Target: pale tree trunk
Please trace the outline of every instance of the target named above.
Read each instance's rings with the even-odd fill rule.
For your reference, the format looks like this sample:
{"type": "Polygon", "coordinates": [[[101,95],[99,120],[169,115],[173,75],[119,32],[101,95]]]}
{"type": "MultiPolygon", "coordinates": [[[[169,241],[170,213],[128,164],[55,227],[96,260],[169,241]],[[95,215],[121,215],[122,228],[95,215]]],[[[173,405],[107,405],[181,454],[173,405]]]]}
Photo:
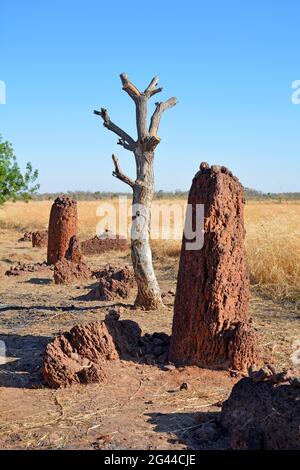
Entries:
{"type": "Polygon", "coordinates": [[[118,144],[134,153],[136,164],[136,179],[132,180],[121,171],[118,159],[115,155],[112,156],[115,168],[113,175],[133,188],[131,244],[131,254],[138,291],[135,306],[149,310],[155,309],[162,306],[161,292],[153,269],[152,256],[150,244],[151,214],[151,205],[154,193],[154,151],[160,140],[157,134],[162,114],[165,110],[174,106],[177,101],[175,97],[163,102],[155,103],[156,107],[148,127],[147,114],[148,99],[163,89],[157,87],[158,78],[154,77],[144,92],[140,92],[129,80],[126,74],[121,74],[121,79],[124,89],[134,101],[136,108],[137,141],[111,121],[106,109],[102,108],[100,112],[94,111],[97,115],[101,116],[104,122],[104,126],[119,136],[118,144]]]}

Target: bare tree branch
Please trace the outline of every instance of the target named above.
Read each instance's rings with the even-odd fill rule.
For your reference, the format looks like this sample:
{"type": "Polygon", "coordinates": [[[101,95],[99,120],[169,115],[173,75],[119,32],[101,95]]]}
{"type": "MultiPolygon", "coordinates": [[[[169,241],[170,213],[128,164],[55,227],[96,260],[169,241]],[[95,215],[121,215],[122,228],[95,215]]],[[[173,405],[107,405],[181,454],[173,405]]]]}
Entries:
{"type": "Polygon", "coordinates": [[[122,146],[125,149],[130,151],[134,151],[134,147],[132,147],[132,145],[127,144],[124,140],[120,138],[117,143],[117,144],[122,146]]]}
{"type": "Polygon", "coordinates": [[[176,105],[177,101],[178,100],[174,97],[171,98],[164,102],[158,102],[154,104],[156,104],[156,108],[152,116],[149,128],[149,132],[150,136],[156,136],[158,131],[162,114],[165,110],[169,109],[176,105]]]}
{"type": "Polygon", "coordinates": [[[158,77],[154,77],[151,81],[147,88],[145,89],[144,94],[149,98],[158,93],[162,91],[164,89],[161,87],[157,88],[158,81],[159,81],[158,77]]]}
{"type": "Polygon", "coordinates": [[[119,165],[119,161],[117,157],[113,153],[112,158],[112,159],[114,163],[115,169],[112,173],[112,175],[127,184],[133,188],[135,184],[135,182],[130,178],[124,174],[121,170],[119,165]]]}
{"type": "Polygon", "coordinates": [[[123,145],[123,147],[129,150],[134,150],[136,144],[133,138],[119,127],[111,121],[107,111],[105,108],[101,108],[101,112],[94,110],[94,114],[98,115],[99,116],[103,119],[103,124],[106,128],[110,130],[116,134],[120,137],[119,142],[120,145],[123,145]]]}
{"type": "Polygon", "coordinates": [[[122,82],[123,88],[123,90],[127,92],[131,98],[135,101],[141,94],[139,90],[129,81],[127,74],[123,73],[119,75],[121,76],[120,77],[122,82]]]}
{"type": "Polygon", "coordinates": [[[155,89],[150,92],[150,97],[154,96],[155,94],[160,93],[163,89],[163,87],[160,87],[155,89]]]}

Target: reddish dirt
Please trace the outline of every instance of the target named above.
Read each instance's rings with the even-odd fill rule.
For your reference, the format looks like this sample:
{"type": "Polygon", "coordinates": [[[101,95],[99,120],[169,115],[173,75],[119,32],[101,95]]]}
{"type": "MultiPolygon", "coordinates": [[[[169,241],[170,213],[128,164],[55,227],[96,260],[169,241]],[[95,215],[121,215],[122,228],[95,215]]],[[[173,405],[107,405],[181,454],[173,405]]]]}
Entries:
{"type": "Polygon", "coordinates": [[[54,280],[55,284],[69,284],[77,282],[81,282],[91,279],[92,274],[90,269],[85,262],[81,261],[77,262],[74,262],[68,259],[58,260],[54,267],[54,280]]]}
{"type": "Polygon", "coordinates": [[[44,262],[40,262],[42,263],[18,263],[17,265],[10,267],[10,269],[5,272],[6,277],[7,276],[18,276],[22,274],[36,272],[45,270],[54,269],[50,266],[46,264],[48,263],[44,262]]]}
{"type": "MultiPolygon", "coordinates": [[[[84,285],[54,285],[52,271],[46,269],[37,276],[24,272],[24,276],[3,276],[0,285],[0,340],[6,344],[6,362],[0,365],[0,449],[90,449],[140,449],[167,450],[226,449],[230,446],[229,436],[225,435],[217,419],[223,402],[230,394],[232,387],[239,379],[240,375],[227,371],[204,369],[194,366],[176,367],[161,362],[160,356],[146,358],[145,347],[140,342],[149,344],[149,351],[153,350],[155,337],[163,339],[163,335],[153,332],[164,332],[166,341],[171,333],[174,295],[165,295],[164,300],[168,306],[151,313],[132,308],[136,293],[134,287],[128,299],[114,302],[100,302],[80,300],[77,295],[92,287],[93,279],[84,285]],[[138,324],[143,333],[138,342],[143,354],[139,359],[110,361],[106,370],[107,379],[102,382],[56,389],[45,386],[41,372],[43,357],[47,344],[62,331],[69,331],[75,324],[103,320],[111,309],[118,311],[122,319],[138,324]]],[[[262,345],[268,352],[268,359],[279,369],[292,367],[293,342],[299,339],[299,309],[295,304],[274,302],[258,295],[253,291],[249,308],[262,345]]],[[[1,231],[0,256],[2,260],[3,272],[10,267],[12,261],[38,262],[46,250],[34,250],[27,245],[21,246],[16,242],[20,235],[15,231],[1,231]]],[[[176,289],[177,260],[162,257],[154,259],[155,269],[162,291],[167,293],[176,289]]],[[[109,262],[116,265],[130,264],[129,256],[113,251],[89,258],[90,267],[95,270],[109,262]]]]}
{"type": "Polygon", "coordinates": [[[24,233],[22,237],[18,239],[18,242],[28,242],[26,241],[31,242],[32,240],[32,232],[28,231],[24,233]]]}
{"type": "Polygon", "coordinates": [[[128,241],[123,237],[119,235],[112,234],[112,233],[108,231],[98,236],[97,235],[90,239],[81,242],[81,246],[82,252],[86,255],[93,255],[103,253],[111,250],[126,251],[129,247],[128,241]]]}
{"type": "Polygon", "coordinates": [[[38,231],[32,232],[32,246],[35,247],[42,248],[47,246],[48,242],[48,231],[44,230],[46,231],[38,231]]]}
{"type": "Polygon", "coordinates": [[[47,262],[50,264],[54,264],[58,261],[64,259],[69,248],[71,238],[77,234],[77,202],[64,195],[62,195],[55,199],[51,209],[49,223],[49,230],[48,228],[49,235],[48,239],[47,262]]]}
{"type": "Polygon", "coordinates": [[[102,382],[106,377],[106,361],[115,360],[119,357],[112,338],[104,322],[97,321],[81,325],[77,325],[72,328],[69,333],[65,333],[58,336],[47,347],[44,357],[42,373],[47,384],[54,388],[63,387],[78,383],[86,383],[102,382]]]}
{"type": "Polygon", "coordinates": [[[265,380],[263,371],[258,371],[257,375],[252,378],[245,378],[241,380],[234,386],[230,395],[223,405],[220,421],[224,429],[228,431],[230,436],[230,445],[232,449],[259,450],[277,450],[281,449],[300,450],[299,426],[300,420],[300,380],[291,378],[287,372],[268,375],[265,380]],[[258,382],[259,373],[261,378],[258,382]]]}
{"type": "Polygon", "coordinates": [[[100,300],[104,301],[117,299],[120,298],[127,298],[129,295],[131,290],[135,285],[134,274],[132,268],[126,266],[122,267],[118,266],[113,266],[109,264],[104,267],[103,271],[93,272],[93,276],[99,279],[99,285],[93,289],[85,296],[85,300],[100,300]]]}
{"type": "Polygon", "coordinates": [[[188,202],[193,207],[193,230],[195,230],[196,204],[204,204],[204,247],[198,250],[188,250],[185,245],[187,240],[183,237],[175,302],[172,336],[170,350],[170,359],[177,363],[225,368],[244,369],[257,360],[254,333],[247,319],[249,292],[249,282],[246,266],[244,241],[245,235],[243,211],[244,207],[244,189],[235,176],[224,167],[212,166],[210,169],[207,163],[202,163],[199,171],[194,178],[189,194],[188,202]]]}

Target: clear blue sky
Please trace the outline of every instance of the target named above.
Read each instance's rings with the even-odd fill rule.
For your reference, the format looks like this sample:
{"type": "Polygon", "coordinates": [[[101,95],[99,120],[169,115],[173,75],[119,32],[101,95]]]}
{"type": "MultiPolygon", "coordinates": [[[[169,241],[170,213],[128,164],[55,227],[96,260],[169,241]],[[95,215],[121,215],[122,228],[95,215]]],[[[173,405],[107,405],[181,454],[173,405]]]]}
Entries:
{"type": "Polygon", "coordinates": [[[1,57],[0,79],[5,81],[7,89],[7,105],[0,105],[0,134],[13,143],[21,167],[29,160],[40,170],[41,191],[90,190],[126,190],[126,186],[112,176],[111,152],[117,153],[124,170],[134,177],[133,155],[117,145],[115,135],[103,128],[101,120],[92,114],[94,108],[107,107],[112,119],[130,133],[135,134],[133,102],[121,89],[119,73],[126,72],[135,84],[143,90],[154,75],[158,75],[164,90],[159,99],[177,96],[179,104],[164,114],[160,131],[162,141],[156,152],[156,190],[188,189],[201,161],[227,165],[247,186],[266,191],[300,191],[299,177],[300,173],[300,107],[291,103],[291,82],[300,78],[300,0],[216,0],[164,0],[160,2],[137,0],[84,0],[2,0],[0,37],[1,57]]]}

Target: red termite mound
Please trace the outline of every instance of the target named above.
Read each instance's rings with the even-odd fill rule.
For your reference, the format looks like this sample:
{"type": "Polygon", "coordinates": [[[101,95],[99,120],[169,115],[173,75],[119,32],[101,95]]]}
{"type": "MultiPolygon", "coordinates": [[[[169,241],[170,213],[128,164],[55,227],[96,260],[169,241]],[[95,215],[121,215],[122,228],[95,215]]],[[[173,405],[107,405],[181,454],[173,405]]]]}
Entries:
{"type": "Polygon", "coordinates": [[[119,235],[114,234],[109,231],[107,231],[102,234],[94,236],[93,238],[81,242],[81,246],[82,252],[86,255],[91,255],[104,253],[104,252],[113,250],[122,251],[126,251],[129,247],[128,242],[126,238],[119,235]]]}
{"type": "Polygon", "coordinates": [[[292,376],[291,371],[286,371],[275,373],[265,367],[248,378],[241,379],[233,388],[230,397],[223,404],[220,422],[223,428],[229,432],[231,442],[230,447],[235,450],[300,450],[299,424],[300,420],[300,406],[299,395],[300,379],[292,376]]]}
{"type": "Polygon", "coordinates": [[[84,261],[80,247],[80,244],[76,236],[73,236],[70,240],[69,246],[64,259],[57,261],[54,267],[54,278],[55,284],[70,284],[74,282],[78,282],[85,281],[91,278],[92,274],[91,270],[84,261]]]}
{"type": "Polygon", "coordinates": [[[119,356],[112,338],[104,322],[97,321],[95,322],[74,326],[68,333],[60,334],[47,346],[44,357],[42,373],[47,383],[53,388],[64,387],[77,383],[85,383],[102,382],[106,377],[106,361],[119,359],[119,356]]]}
{"type": "Polygon", "coordinates": [[[124,267],[119,266],[115,266],[108,264],[100,271],[92,273],[93,275],[99,279],[99,284],[94,288],[85,296],[85,300],[97,300],[108,301],[120,298],[127,298],[131,290],[135,284],[133,269],[125,265],[124,267]]]}
{"type": "Polygon", "coordinates": [[[48,264],[55,264],[57,261],[65,259],[70,243],[71,238],[77,234],[77,202],[64,195],[62,195],[55,199],[51,209],[49,222],[48,237],[48,243],[47,260],[48,264]]]}
{"type": "MultiPolygon", "coordinates": [[[[175,363],[196,365],[206,367],[232,368],[239,370],[246,368],[257,360],[255,336],[247,317],[249,294],[249,281],[246,267],[244,242],[245,234],[243,213],[244,205],[244,192],[243,187],[227,168],[215,166],[209,167],[207,163],[202,163],[199,172],[194,177],[187,202],[192,206],[193,231],[196,227],[196,204],[204,204],[204,243],[202,248],[194,250],[187,249],[185,234],[183,238],[174,309],[174,316],[169,358],[175,363]]],[[[198,230],[202,230],[201,224],[198,230]]]]}
{"type": "Polygon", "coordinates": [[[37,248],[47,247],[48,241],[48,231],[46,230],[42,230],[44,231],[38,231],[32,232],[32,239],[31,237],[33,247],[39,247],[37,248]]]}
{"type": "Polygon", "coordinates": [[[105,381],[108,375],[108,369],[110,366],[110,361],[115,361],[120,358],[125,359],[137,359],[138,343],[141,335],[141,331],[138,325],[134,322],[130,320],[119,320],[119,316],[113,311],[105,317],[105,321],[97,321],[76,325],[68,332],[59,335],[51,342],[47,345],[43,360],[42,374],[45,380],[50,387],[56,388],[69,386],[78,383],[82,384],[105,381]]]}
{"type": "Polygon", "coordinates": [[[28,242],[26,241],[31,242],[32,240],[32,232],[30,231],[28,231],[23,234],[23,235],[19,240],[18,238],[18,242],[28,242]]]}

